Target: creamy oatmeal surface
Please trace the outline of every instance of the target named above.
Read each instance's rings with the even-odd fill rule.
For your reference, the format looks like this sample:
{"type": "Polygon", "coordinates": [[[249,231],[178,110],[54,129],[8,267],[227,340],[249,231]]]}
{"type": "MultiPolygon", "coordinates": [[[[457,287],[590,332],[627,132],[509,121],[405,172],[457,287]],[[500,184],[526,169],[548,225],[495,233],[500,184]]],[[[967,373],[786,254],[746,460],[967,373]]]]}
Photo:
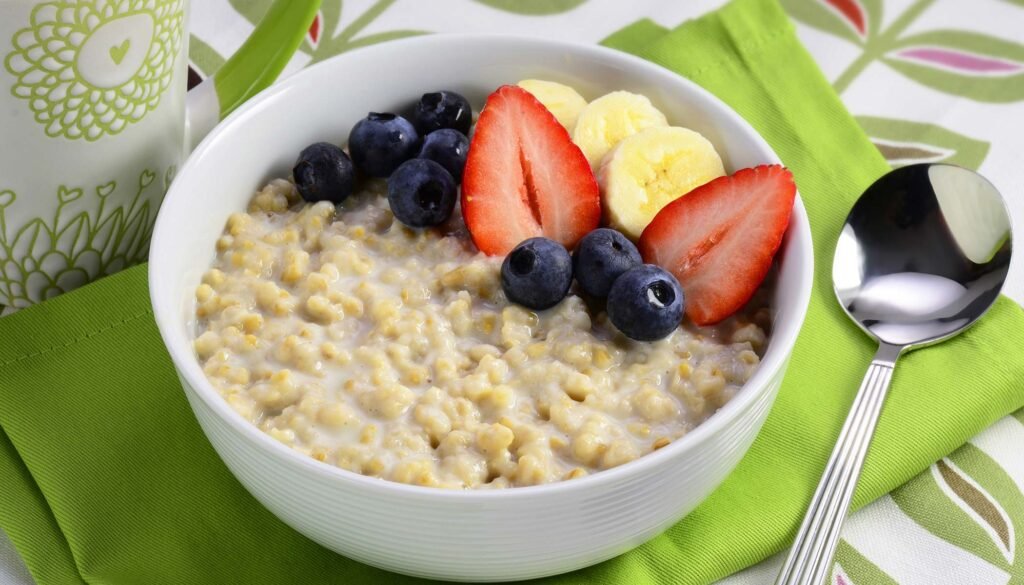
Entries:
{"type": "Polygon", "coordinates": [[[412,484],[453,488],[493,488],[530,485],[575,478],[625,463],[679,439],[729,400],[756,368],[766,340],[768,309],[748,310],[711,329],[682,326],[663,341],[636,343],[616,331],[602,311],[592,310],[574,293],[550,310],[537,313],[507,302],[500,283],[500,260],[477,253],[456,212],[444,229],[414,231],[393,220],[381,181],[339,205],[302,203],[291,183],[277,179],[256,194],[247,212],[232,215],[217,245],[217,258],[197,290],[198,335],[194,346],[209,379],[237,412],[274,438],[314,458],[361,474],[412,484]]]}

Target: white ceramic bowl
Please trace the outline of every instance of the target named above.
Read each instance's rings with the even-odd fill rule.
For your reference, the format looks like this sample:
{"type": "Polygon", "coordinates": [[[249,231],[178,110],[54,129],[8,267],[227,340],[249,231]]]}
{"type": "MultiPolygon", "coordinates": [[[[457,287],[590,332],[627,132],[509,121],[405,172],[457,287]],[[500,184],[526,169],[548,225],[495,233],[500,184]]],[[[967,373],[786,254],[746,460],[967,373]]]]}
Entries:
{"type": "Polygon", "coordinates": [[[369,112],[402,109],[426,91],[444,88],[462,92],[478,107],[497,86],[530,77],[564,81],[591,99],[611,90],[626,89],[648,95],[673,123],[693,128],[713,141],[728,170],[780,161],[763,139],[739,116],[705,90],[667,70],[626,54],[599,47],[503,36],[436,35],[392,42],[348,53],[312,67],[268,89],[231,116],[207,137],[179,172],[165,200],[155,228],[150,259],[150,285],[155,318],[198,421],[222,459],[247,489],[284,522],[326,547],[357,560],[389,570],[430,578],[475,581],[517,580],[544,576],[584,567],[623,553],[660,533],[703,501],[737,464],[757,434],[773,402],[806,311],[812,280],[812,247],[806,213],[798,198],[780,257],[780,273],[774,297],[774,328],[761,366],[734,399],[687,436],[631,463],[581,479],[540,486],[490,491],[453,491],[400,484],[362,476],[310,459],[273,440],[233,411],[206,380],[192,348],[195,288],[215,255],[215,243],[230,213],[243,210],[255,190],[271,178],[287,176],[298,152],[312,141],[344,142],[353,123],[369,112]]]}

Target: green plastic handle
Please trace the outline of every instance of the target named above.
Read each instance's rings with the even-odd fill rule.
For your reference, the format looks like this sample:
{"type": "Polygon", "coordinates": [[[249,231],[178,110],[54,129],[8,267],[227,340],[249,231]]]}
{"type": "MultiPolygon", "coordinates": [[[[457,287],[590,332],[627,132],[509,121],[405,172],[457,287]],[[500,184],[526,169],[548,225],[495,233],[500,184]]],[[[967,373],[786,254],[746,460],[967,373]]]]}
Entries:
{"type": "Polygon", "coordinates": [[[243,45],[223,65],[213,76],[213,80],[222,119],[250,98],[273,83],[287,64],[302,42],[321,5],[321,0],[275,0],[243,45]]]}

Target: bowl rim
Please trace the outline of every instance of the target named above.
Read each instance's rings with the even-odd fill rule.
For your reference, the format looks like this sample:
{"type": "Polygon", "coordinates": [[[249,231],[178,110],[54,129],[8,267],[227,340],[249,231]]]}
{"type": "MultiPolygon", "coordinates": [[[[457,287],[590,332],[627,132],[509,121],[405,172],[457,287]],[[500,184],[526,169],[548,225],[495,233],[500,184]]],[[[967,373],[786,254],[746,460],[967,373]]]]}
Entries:
{"type": "MultiPolygon", "coordinates": [[[[201,369],[188,337],[177,335],[178,306],[161,269],[160,257],[172,253],[173,243],[180,232],[173,229],[164,210],[169,204],[173,207],[179,181],[174,181],[168,190],[153,230],[148,277],[153,314],[162,340],[187,388],[211,411],[235,431],[278,460],[300,466],[328,481],[336,481],[394,496],[429,501],[486,501],[543,497],[573,491],[591,489],[640,474],[694,449],[724,429],[768,390],[773,376],[786,365],[807,313],[813,281],[813,246],[806,210],[798,192],[783,245],[795,247],[786,255],[797,254],[803,269],[799,274],[798,293],[789,303],[793,313],[790,320],[776,324],[764,357],[755,372],[731,400],[681,438],[664,447],[619,466],[569,481],[502,489],[446,489],[408,484],[363,475],[315,460],[272,438],[232,409],[215,390],[201,369]]],[[[420,36],[373,45],[335,56],[308,67],[272,85],[244,104],[214,128],[181,166],[177,178],[188,175],[205,153],[216,147],[218,137],[233,130],[264,103],[276,98],[305,78],[320,75],[320,71],[335,67],[356,55],[361,58],[372,52],[423,50],[436,43],[479,44],[505,44],[512,48],[525,45],[546,50],[567,52],[642,70],[654,76],[664,77],[685,87],[684,91],[699,96],[732,122],[748,129],[752,140],[770,155],[764,164],[782,164],[781,160],[763,137],[741,116],[723,101],[696,83],[661,66],[624,52],[602,46],[510,34],[453,33],[420,36]]]]}

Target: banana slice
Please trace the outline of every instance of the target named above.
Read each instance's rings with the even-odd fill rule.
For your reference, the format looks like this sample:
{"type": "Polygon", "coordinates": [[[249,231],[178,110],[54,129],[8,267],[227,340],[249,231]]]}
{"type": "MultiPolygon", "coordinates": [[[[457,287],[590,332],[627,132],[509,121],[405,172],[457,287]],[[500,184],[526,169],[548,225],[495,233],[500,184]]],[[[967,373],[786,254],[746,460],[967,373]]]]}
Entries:
{"type": "Polygon", "coordinates": [[[568,86],[554,82],[534,79],[521,80],[517,85],[530,93],[542,103],[570,133],[574,129],[578,115],[587,105],[586,100],[574,89],[568,86]]]}
{"type": "Polygon", "coordinates": [[[617,91],[605,95],[588,104],[580,113],[572,133],[573,141],[578,145],[590,162],[593,169],[597,169],[605,155],[623,139],[649,127],[663,127],[668,126],[667,118],[645,96],[624,91],[617,91]]]}
{"type": "Polygon", "coordinates": [[[664,206],[695,188],[725,174],[722,161],[711,143],[699,133],[681,127],[656,127],[646,129],[622,140],[605,158],[597,174],[606,222],[635,240],[654,217],[664,206]]]}

